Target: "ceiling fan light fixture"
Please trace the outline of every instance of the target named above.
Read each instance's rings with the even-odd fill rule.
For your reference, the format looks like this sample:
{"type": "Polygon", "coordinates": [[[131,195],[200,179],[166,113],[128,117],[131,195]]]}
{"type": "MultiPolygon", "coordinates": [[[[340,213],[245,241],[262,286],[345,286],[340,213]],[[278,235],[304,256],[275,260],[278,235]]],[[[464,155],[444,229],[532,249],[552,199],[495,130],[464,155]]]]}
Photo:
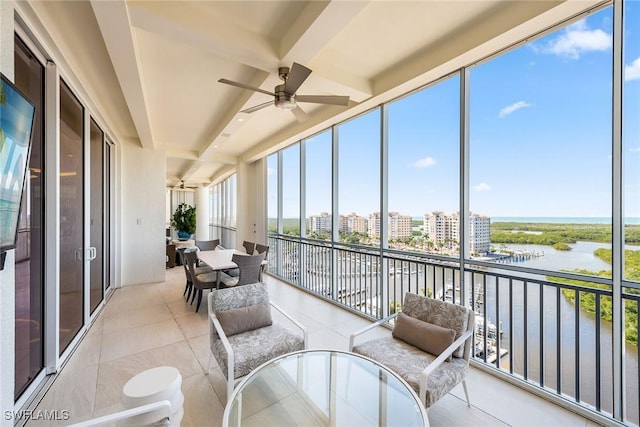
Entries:
{"type": "Polygon", "coordinates": [[[274,102],[275,106],[282,109],[291,110],[295,109],[298,106],[293,95],[288,94],[283,91],[277,91],[274,102]]]}

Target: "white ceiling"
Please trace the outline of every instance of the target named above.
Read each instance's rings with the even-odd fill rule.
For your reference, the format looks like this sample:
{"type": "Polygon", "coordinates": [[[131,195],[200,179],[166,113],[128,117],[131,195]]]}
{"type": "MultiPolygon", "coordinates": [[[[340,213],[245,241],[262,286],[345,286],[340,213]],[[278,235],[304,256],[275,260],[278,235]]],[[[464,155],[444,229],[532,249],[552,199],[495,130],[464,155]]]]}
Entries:
{"type": "Polygon", "coordinates": [[[167,185],[176,185],[183,179],[187,185],[207,185],[233,168],[238,161],[251,161],[292,142],[427,83],[462,66],[468,65],[597,3],[590,0],[548,1],[451,0],[395,1],[92,1],[30,1],[19,6],[51,36],[70,69],[62,71],[75,76],[94,103],[114,138],[121,143],[134,143],[151,150],[163,150],[166,155],[167,185]],[[248,115],[239,111],[270,100],[270,96],[218,83],[220,77],[241,82],[270,91],[281,82],[276,74],[279,66],[289,66],[295,61],[314,70],[297,92],[303,94],[348,95],[352,101],[345,107],[300,103],[310,119],[300,124],[290,112],[271,106],[248,115]]]}

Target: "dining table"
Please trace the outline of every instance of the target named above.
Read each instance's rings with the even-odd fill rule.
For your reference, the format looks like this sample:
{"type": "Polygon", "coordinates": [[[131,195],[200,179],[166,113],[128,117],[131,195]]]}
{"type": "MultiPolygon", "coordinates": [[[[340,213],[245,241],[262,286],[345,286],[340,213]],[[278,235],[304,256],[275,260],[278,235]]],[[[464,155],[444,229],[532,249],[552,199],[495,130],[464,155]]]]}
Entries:
{"type": "Polygon", "coordinates": [[[198,251],[198,258],[209,266],[217,273],[216,280],[216,288],[219,289],[221,273],[224,270],[228,270],[238,268],[238,265],[231,260],[234,254],[246,255],[246,253],[236,249],[221,249],[217,248],[214,250],[198,251]]]}
{"type": "MultiPolygon", "coordinates": [[[[246,252],[235,249],[226,249],[219,247],[214,250],[198,250],[198,258],[205,263],[210,266],[212,270],[216,271],[217,274],[216,279],[216,288],[219,289],[220,284],[221,272],[225,270],[230,270],[238,268],[238,265],[234,262],[232,260],[234,254],[247,255],[246,252]]],[[[267,261],[266,259],[262,261],[262,265],[266,265],[267,261]]]]}

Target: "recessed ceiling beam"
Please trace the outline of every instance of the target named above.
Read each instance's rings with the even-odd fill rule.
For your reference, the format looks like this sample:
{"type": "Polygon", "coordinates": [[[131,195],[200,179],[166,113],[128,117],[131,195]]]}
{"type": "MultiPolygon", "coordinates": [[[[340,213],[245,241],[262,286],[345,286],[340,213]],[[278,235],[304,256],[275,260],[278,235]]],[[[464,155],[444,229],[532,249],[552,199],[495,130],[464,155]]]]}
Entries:
{"type": "Polygon", "coordinates": [[[145,99],[141,70],[138,58],[127,5],[124,0],[111,1],[107,2],[103,1],[91,0],[92,7],[122,91],[143,148],[154,149],[154,142],[149,117],[149,113],[145,99]]]}

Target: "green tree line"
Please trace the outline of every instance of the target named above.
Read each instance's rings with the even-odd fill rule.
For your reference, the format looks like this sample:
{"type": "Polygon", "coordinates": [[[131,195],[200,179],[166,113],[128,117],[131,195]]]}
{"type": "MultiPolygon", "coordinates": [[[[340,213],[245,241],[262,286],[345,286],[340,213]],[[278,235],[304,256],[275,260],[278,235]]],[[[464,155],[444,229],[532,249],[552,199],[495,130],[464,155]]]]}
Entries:
{"type": "MultiPolygon", "coordinates": [[[[560,243],[570,244],[579,241],[588,241],[608,243],[612,242],[612,230],[611,225],[605,224],[562,224],[540,223],[495,222],[491,224],[491,243],[531,244],[552,245],[560,243]]],[[[625,239],[627,244],[640,244],[640,224],[626,224],[624,231],[625,239]]]]}
{"type": "MultiPolygon", "coordinates": [[[[625,318],[625,333],[626,341],[634,345],[638,345],[638,315],[637,302],[630,300],[624,300],[625,318]]],[[[627,280],[640,282],[640,250],[625,250],[625,277],[627,280]]],[[[580,292],[580,308],[590,313],[596,314],[596,293],[586,292],[580,292]]],[[[572,280],[554,277],[548,277],[549,280],[561,283],[565,283],[584,287],[600,289],[609,289],[609,285],[596,284],[578,280],[572,280]]],[[[600,302],[601,318],[610,322],[613,320],[613,305],[610,297],[601,297],[600,302]]],[[[594,251],[594,255],[610,265],[612,264],[612,249],[599,248],[594,251]]],[[[612,277],[612,270],[602,270],[598,272],[594,272],[584,269],[576,269],[571,272],[587,275],[602,277],[612,277]]],[[[566,299],[575,304],[576,293],[574,290],[566,289],[561,290],[566,299]]],[[[625,289],[626,293],[636,294],[640,294],[640,290],[634,289],[625,289]]]]}

